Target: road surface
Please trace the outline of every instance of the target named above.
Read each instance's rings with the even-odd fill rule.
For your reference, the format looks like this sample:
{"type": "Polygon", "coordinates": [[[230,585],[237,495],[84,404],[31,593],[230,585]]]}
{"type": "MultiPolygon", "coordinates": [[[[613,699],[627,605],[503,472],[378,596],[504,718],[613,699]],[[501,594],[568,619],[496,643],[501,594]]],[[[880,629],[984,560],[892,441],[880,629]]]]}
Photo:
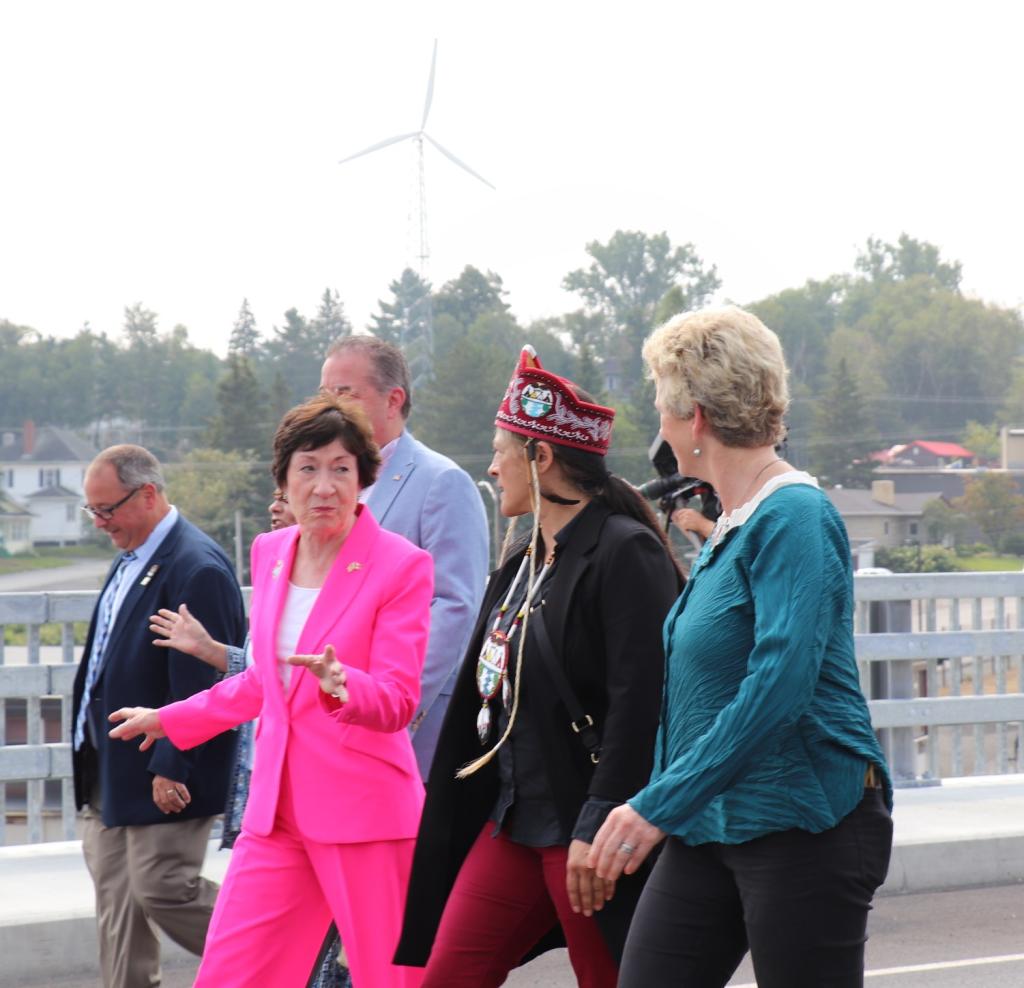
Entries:
{"type": "Polygon", "coordinates": [[[77,560],[65,566],[43,569],[28,570],[0,575],[0,592],[28,592],[58,590],[99,590],[113,559],[103,558],[77,560]]]}
{"type": "MultiPolygon", "coordinates": [[[[1024,886],[1004,886],[995,888],[879,898],[871,918],[866,988],[1020,988],[1024,983],[1024,936],[1021,931],[1024,914],[1024,886]]],[[[514,973],[506,983],[509,988],[573,988],[575,984],[564,950],[550,953],[514,973]]],[[[187,988],[192,982],[196,966],[188,964],[164,970],[163,988],[187,988]]],[[[21,988],[97,988],[98,981],[79,978],[51,980],[22,984],[21,988]]],[[[748,959],[730,983],[733,988],[754,988],[753,974],[748,959]]]]}

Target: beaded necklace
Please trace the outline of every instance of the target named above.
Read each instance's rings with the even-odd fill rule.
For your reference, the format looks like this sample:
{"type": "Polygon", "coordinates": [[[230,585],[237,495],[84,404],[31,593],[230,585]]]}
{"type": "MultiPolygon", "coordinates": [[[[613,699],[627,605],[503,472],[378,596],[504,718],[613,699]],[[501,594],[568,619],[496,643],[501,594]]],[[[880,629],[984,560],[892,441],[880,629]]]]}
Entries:
{"type": "Polygon", "coordinates": [[[533,585],[528,589],[522,605],[515,614],[506,631],[501,626],[516,591],[529,565],[532,549],[528,548],[506,596],[497,613],[492,629],[485,639],[479,655],[476,671],[476,683],[482,706],[477,718],[477,731],[482,745],[486,745],[491,730],[492,718],[490,703],[500,692],[506,712],[511,708],[511,689],[508,678],[508,663],[511,643],[522,622],[531,601],[552,563],[547,561],[535,578],[533,585]]]}

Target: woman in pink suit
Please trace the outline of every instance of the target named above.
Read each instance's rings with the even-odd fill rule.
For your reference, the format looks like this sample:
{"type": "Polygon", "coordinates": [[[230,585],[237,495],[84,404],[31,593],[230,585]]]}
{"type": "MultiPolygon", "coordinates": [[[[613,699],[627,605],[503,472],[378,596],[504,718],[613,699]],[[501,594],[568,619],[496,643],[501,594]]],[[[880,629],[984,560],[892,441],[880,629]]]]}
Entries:
{"type": "Polygon", "coordinates": [[[183,751],[258,715],[253,774],[247,810],[209,929],[196,985],[220,988],[253,984],[303,987],[332,916],[341,932],[355,984],[374,988],[415,988],[423,972],[391,963],[400,928],[413,847],[424,790],[406,728],[417,706],[432,592],[432,565],[429,555],[398,536],[381,529],[358,495],[374,481],[380,458],[364,413],[350,400],[321,394],[287,413],[275,434],[273,472],[279,488],[287,489],[298,526],[259,535],[252,546],[253,597],[249,624],[255,665],[200,694],[156,710],[126,707],[110,716],[121,723],[110,735],[127,740],[145,733],[143,748],[164,735],[183,751]]]}

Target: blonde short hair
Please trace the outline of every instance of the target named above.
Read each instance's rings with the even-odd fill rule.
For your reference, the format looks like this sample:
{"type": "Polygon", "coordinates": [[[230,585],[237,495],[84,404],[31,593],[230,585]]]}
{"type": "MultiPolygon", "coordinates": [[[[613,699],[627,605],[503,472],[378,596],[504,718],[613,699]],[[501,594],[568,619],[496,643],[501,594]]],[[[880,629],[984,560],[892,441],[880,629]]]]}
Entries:
{"type": "Polygon", "coordinates": [[[659,327],[643,344],[643,357],[656,381],[662,409],[684,420],[692,417],[695,405],[700,405],[716,437],[728,447],[756,447],[778,443],[784,435],[783,417],[789,405],[786,364],[779,338],[754,315],[734,306],[678,315],[659,327]]]}

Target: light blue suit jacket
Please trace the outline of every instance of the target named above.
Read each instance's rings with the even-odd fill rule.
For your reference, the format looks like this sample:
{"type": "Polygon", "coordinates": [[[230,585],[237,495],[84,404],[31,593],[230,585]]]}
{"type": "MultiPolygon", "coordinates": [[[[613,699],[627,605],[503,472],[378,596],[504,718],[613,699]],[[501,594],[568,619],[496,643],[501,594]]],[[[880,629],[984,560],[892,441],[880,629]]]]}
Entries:
{"type": "Polygon", "coordinates": [[[426,779],[458,667],[475,623],[485,587],[489,558],[489,538],[487,520],[480,494],[470,476],[452,460],[432,450],[404,431],[386,468],[382,469],[366,501],[380,525],[429,552],[434,561],[434,594],[431,605],[429,641],[422,674],[420,706],[413,720],[413,746],[422,776],[426,779]]]}

